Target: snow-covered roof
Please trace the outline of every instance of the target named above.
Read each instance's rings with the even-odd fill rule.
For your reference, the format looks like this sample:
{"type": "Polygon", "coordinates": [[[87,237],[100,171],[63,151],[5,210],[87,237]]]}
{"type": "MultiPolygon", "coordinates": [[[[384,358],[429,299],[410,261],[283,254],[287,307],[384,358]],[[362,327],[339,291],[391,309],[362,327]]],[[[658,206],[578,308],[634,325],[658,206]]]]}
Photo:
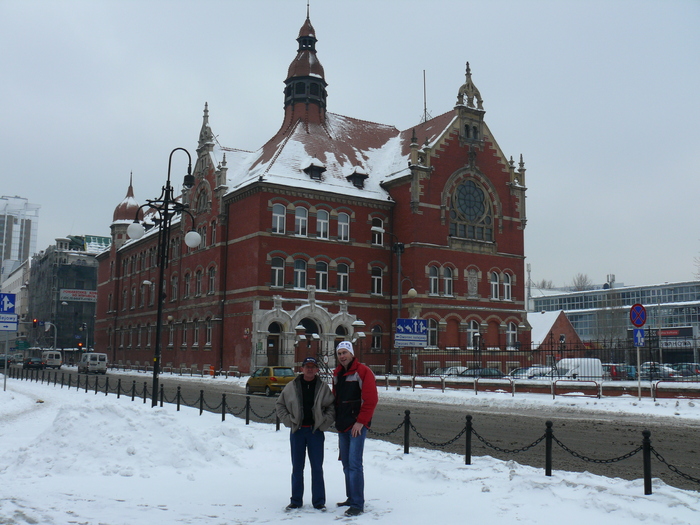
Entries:
{"type": "Polygon", "coordinates": [[[546,339],[553,325],[557,319],[563,312],[559,310],[557,311],[550,311],[534,312],[528,313],[527,319],[531,327],[531,339],[533,347],[542,344],[546,339]]]}

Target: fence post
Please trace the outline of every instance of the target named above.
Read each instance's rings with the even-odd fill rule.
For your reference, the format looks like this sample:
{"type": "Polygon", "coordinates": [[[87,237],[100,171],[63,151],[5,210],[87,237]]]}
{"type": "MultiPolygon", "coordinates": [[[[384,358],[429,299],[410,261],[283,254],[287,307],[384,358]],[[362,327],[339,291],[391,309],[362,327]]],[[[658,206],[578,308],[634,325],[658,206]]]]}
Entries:
{"type": "Polygon", "coordinates": [[[226,394],[224,393],[222,393],[222,422],[225,421],[226,409],[226,394]]]}
{"type": "Polygon", "coordinates": [[[401,387],[401,379],[400,375],[397,375],[397,380],[396,378],[397,384],[397,386],[396,390],[399,391],[400,391],[401,387]]]}
{"type": "Polygon", "coordinates": [[[651,453],[650,430],[645,430],[642,432],[643,436],[643,461],[644,483],[644,495],[652,495],[651,463],[651,453]]]}
{"type": "Polygon", "coordinates": [[[131,399],[132,403],[135,399],[136,389],[136,380],[133,380],[132,385],[132,390],[131,399]]]}
{"type": "Polygon", "coordinates": [[[466,436],[465,445],[465,465],[471,465],[471,446],[472,424],[472,416],[467,414],[466,419],[466,428],[465,432],[466,436]]]}
{"type": "Polygon", "coordinates": [[[181,399],[181,388],[182,387],[178,386],[176,395],[177,411],[180,411],[181,399]]]}
{"type": "MultiPolygon", "coordinates": [[[[85,391],[85,393],[88,393],[89,383],[89,376],[86,372],[85,391]]],[[[96,382],[97,384],[97,379],[96,382]]]]}
{"type": "Polygon", "coordinates": [[[404,427],[404,454],[409,454],[409,443],[410,421],[410,410],[405,410],[404,427]]]}
{"type": "Polygon", "coordinates": [[[65,374],[66,373],[62,372],[61,383],[61,388],[63,388],[65,376],[65,374]]]}
{"type": "Polygon", "coordinates": [[[70,372],[68,375],[68,385],[67,389],[70,390],[71,385],[72,381],[72,378],[70,372]]]}
{"type": "Polygon", "coordinates": [[[109,391],[109,376],[106,376],[105,379],[105,396],[107,396],[109,391]]]}
{"type": "Polygon", "coordinates": [[[276,431],[279,431],[280,429],[280,423],[281,423],[278,415],[276,415],[276,431]]]}
{"type": "Polygon", "coordinates": [[[54,374],[54,387],[56,386],[57,382],[58,371],[55,371],[54,374]]]}
{"type": "Polygon", "coordinates": [[[99,376],[96,375],[95,378],[95,390],[94,392],[96,396],[98,392],[99,379],[99,376]]]}
{"type": "Polygon", "coordinates": [[[250,396],[246,396],[245,415],[246,425],[249,425],[250,419],[250,396]]]}
{"type": "Polygon", "coordinates": [[[144,380],[143,398],[143,403],[146,404],[148,396],[147,386],[147,382],[145,381],[144,380]]]}
{"type": "Polygon", "coordinates": [[[553,433],[552,428],[553,424],[552,421],[546,421],[545,442],[546,459],[545,474],[547,476],[552,476],[552,441],[553,433]]]}
{"type": "Polygon", "coordinates": [[[199,411],[200,416],[202,415],[204,408],[204,393],[203,395],[204,390],[200,390],[200,397],[199,401],[200,409],[200,413],[199,411]]]}
{"type": "Polygon", "coordinates": [[[121,398],[120,397],[121,391],[121,378],[118,378],[117,389],[117,399],[121,398]]]}

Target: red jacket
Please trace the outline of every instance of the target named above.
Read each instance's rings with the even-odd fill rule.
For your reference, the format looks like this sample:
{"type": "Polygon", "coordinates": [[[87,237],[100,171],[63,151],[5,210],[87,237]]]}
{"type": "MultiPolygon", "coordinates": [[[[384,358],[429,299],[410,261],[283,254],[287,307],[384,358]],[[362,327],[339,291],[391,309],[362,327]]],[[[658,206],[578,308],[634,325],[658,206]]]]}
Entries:
{"type": "Polygon", "coordinates": [[[378,402],[378,396],[375,377],[371,369],[354,358],[346,371],[341,364],[334,370],[333,383],[333,392],[335,396],[336,410],[336,429],[340,432],[346,432],[356,421],[370,428],[374,411],[378,402]]]}

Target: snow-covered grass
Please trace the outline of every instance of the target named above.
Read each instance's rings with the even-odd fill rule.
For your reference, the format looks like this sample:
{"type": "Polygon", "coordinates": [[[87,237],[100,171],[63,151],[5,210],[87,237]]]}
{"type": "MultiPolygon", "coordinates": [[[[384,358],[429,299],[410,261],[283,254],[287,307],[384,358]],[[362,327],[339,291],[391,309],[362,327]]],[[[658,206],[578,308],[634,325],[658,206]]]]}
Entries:
{"type": "MultiPolygon", "coordinates": [[[[249,424],[231,416],[223,423],[218,415],[185,408],[178,413],[172,405],[154,409],[140,402],[23,381],[8,380],[8,390],[0,393],[0,523],[81,524],[254,524],[298,520],[308,523],[325,523],[333,519],[413,524],[471,521],[493,524],[618,524],[637,523],[686,525],[700,523],[700,492],[677,489],[654,479],[653,495],[643,496],[643,480],[626,481],[588,474],[557,471],[549,478],[541,470],[489,457],[476,457],[468,467],[458,455],[415,448],[407,456],[399,446],[370,438],[365,453],[367,512],[358,518],[344,518],[334,502],[345,499],[342,470],[337,458],[337,438],[327,432],[325,473],[329,512],[312,510],[307,493],[305,508],[289,513],[283,511],[291,493],[288,431],[275,432],[273,424],[249,424]]],[[[440,401],[470,405],[481,403],[528,407],[559,403],[571,411],[612,410],[690,418],[700,418],[697,403],[683,399],[677,407],[676,400],[594,399],[576,397],[553,400],[549,396],[470,393],[464,391],[380,390],[380,400],[389,398],[411,404],[440,401]]],[[[245,380],[226,380],[240,384],[245,380]]]]}

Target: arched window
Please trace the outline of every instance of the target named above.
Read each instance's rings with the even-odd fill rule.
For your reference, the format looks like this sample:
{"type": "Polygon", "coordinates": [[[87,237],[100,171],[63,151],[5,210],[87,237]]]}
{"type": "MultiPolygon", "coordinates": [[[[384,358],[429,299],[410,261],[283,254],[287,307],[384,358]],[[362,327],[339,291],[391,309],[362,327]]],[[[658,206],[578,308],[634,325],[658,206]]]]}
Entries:
{"type": "Polygon", "coordinates": [[[346,213],[338,213],[338,241],[349,241],[350,237],[349,231],[350,225],[350,216],[346,213]]]}
{"type": "Polygon", "coordinates": [[[183,283],[183,298],[188,298],[190,294],[190,289],[191,277],[189,273],[184,274],[183,283]]]}
{"type": "Polygon", "coordinates": [[[216,290],[216,268],[213,266],[208,269],[208,294],[214,294],[216,290]]]}
{"type": "Polygon", "coordinates": [[[316,267],[316,286],[317,290],[328,291],[328,264],[325,262],[317,262],[316,267]]]}
{"type": "Polygon", "coordinates": [[[444,294],[447,296],[453,296],[453,270],[448,267],[443,268],[444,290],[444,294]]]}
{"type": "Polygon", "coordinates": [[[271,287],[284,287],[284,259],[280,257],[276,257],[271,259],[271,287]]]}
{"type": "Polygon", "coordinates": [[[497,272],[492,272],[490,281],[491,285],[491,298],[497,300],[499,299],[499,276],[497,272]]]}
{"type": "Polygon", "coordinates": [[[306,237],[308,232],[308,212],[305,208],[297,207],[295,213],[295,235],[300,236],[306,237]]]}
{"type": "Polygon", "coordinates": [[[294,288],[301,289],[306,289],[306,275],[307,265],[306,261],[300,259],[296,259],[294,263],[294,288]]]}
{"type": "Polygon", "coordinates": [[[382,219],[378,218],[372,218],[372,245],[383,245],[384,243],[383,239],[384,231],[384,223],[382,219]]]}
{"type": "Polygon", "coordinates": [[[187,345],[188,340],[187,339],[188,335],[187,330],[188,324],[186,319],[182,319],[182,334],[181,345],[184,347],[188,346],[187,345]]]}
{"type": "Polygon", "coordinates": [[[285,234],[285,226],[286,208],[281,204],[275,204],[272,208],[272,233],[285,234]]]}
{"type": "Polygon", "coordinates": [[[382,348],[382,330],[380,326],[376,325],[371,330],[372,334],[371,347],[374,350],[378,350],[382,348]]]}
{"type": "Polygon", "coordinates": [[[195,274],[195,296],[200,296],[202,293],[202,272],[201,270],[197,270],[195,274]]]}
{"type": "Polygon", "coordinates": [[[506,343],[508,349],[515,349],[517,345],[517,325],[513,322],[509,322],[506,333],[506,343]]]}
{"type": "Polygon", "coordinates": [[[476,337],[479,332],[480,327],[478,321],[472,320],[469,324],[467,331],[467,347],[473,349],[475,348],[476,337]]]}
{"type": "Polygon", "coordinates": [[[175,327],[174,323],[170,322],[168,328],[168,338],[167,345],[169,346],[173,346],[174,342],[174,337],[175,327]]]}
{"type": "Polygon", "coordinates": [[[511,276],[506,273],[503,276],[503,299],[507,301],[511,301],[512,297],[511,276]]]}
{"type": "Polygon", "coordinates": [[[439,295],[439,272],[437,266],[429,266],[429,284],[430,289],[429,293],[432,295],[439,295]]]}
{"type": "Polygon", "coordinates": [[[198,213],[207,212],[209,204],[209,199],[208,192],[203,190],[198,196],[196,205],[196,209],[198,213]]]}
{"type": "Polygon", "coordinates": [[[169,300],[174,301],[178,299],[178,278],[176,275],[171,277],[171,296],[169,300]]]}
{"type": "Polygon", "coordinates": [[[212,342],[212,337],[213,329],[212,322],[211,318],[207,318],[205,324],[205,345],[210,346],[211,346],[212,342]]]}
{"type": "Polygon", "coordinates": [[[493,242],[493,214],[491,204],[484,189],[473,180],[467,179],[457,187],[451,197],[450,220],[450,236],[488,242],[493,242]]]}
{"type": "Polygon", "coordinates": [[[316,221],[317,227],[317,237],[321,239],[329,239],[329,213],[324,210],[319,210],[317,213],[317,217],[316,221]]]}
{"type": "Polygon", "coordinates": [[[194,346],[198,346],[199,344],[200,330],[200,324],[198,319],[194,319],[193,322],[193,341],[192,345],[194,346]]]}
{"type": "Polygon", "coordinates": [[[337,292],[349,292],[349,268],[347,264],[341,263],[337,265],[337,292]]]}
{"type": "Polygon", "coordinates": [[[134,285],[131,290],[131,300],[130,309],[135,309],[136,305],[136,288],[134,285]]]}
{"type": "Polygon", "coordinates": [[[382,269],[379,267],[372,267],[371,272],[371,293],[377,295],[382,295],[382,269]]]}
{"type": "Polygon", "coordinates": [[[438,346],[438,322],[434,319],[428,319],[428,347],[432,347],[434,348],[438,346]]]}

